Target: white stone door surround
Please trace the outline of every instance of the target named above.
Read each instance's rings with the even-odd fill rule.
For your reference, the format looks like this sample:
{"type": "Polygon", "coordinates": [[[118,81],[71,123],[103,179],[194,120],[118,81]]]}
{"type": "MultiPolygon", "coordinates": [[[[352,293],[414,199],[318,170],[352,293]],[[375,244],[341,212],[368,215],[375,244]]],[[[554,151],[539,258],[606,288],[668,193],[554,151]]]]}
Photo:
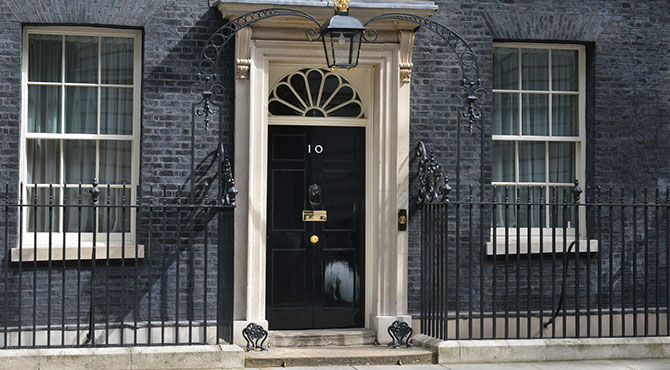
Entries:
{"type": "MultiPolygon", "coordinates": [[[[365,327],[374,330],[380,343],[391,341],[386,328],[396,319],[411,322],[411,317],[407,313],[407,231],[398,231],[397,220],[398,209],[408,209],[409,165],[409,120],[411,53],[414,36],[412,31],[393,29],[385,31],[377,43],[364,43],[361,49],[359,67],[352,76],[362,76],[369,81],[366,128],[366,163],[365,278],[364,299],[365,327]]],[[[268,116],[268,100],[272,75],[277,75],[276,69],[325,68],[322,42],[303,41],[305,36],[296,37],[295,30],[260,28],[255,25],[241,30],[236,34],[236,52],[234,173],[239,194],[235,211],[234,340],[235,344],[245,344],[240,331],[251,321],[268,328],[265,315],[266,293],[267,138],[268,126],[271,120],[268,116]]],[[[344,71],[341,76],[351,80],[344,71]]]]}

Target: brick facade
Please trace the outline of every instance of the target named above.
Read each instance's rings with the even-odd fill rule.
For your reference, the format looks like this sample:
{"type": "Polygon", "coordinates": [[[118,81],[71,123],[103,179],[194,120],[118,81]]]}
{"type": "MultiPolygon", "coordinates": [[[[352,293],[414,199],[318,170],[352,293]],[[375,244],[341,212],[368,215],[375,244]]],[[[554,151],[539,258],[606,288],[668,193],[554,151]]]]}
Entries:
{"type": "MultiPolygon", "coordinates": [[[[625,188],[630,192],[636,187],[640,193],[645,187],[653,192],[654,187],[667,188],[670,174],[669,147],[666,142],[670,132],[670,123],[668,119],[670,80],[667,64],[670,57],[670,31],[667,13],[668,4],[661,1],[614,1],[605,3],[594,1],[436,1],[440,9],[431,19],[448,26],[470,43],[478,55],[483,84],[490,92],[492,68],[492,41],[559,42],[585,44],[587,49],[586,166],[587,197],[592,197],[595,186],[625,188]]],[[[455,177],[455,104],[448,100],[459,90],[452,57],[440,40],[425,31],[419,31],[415,45],[411,116],[411,147],[422,139],[434,150],[452,184],[455,177]],[[434,81],[455,81],[450,84],[438,83],[434,81]]],[[[484,147],[481,156],[477,127],[473,136],[462,135],[461,185],[479,184],[479,169],[483,165],[485,182],[490,182],[491,108],[489,95],[484,105],[484,147]]],[[[411,217],[410,231],[409,294],[410,313],[418,314],[420,278],[419,270],[420,244],[419,217],[411,217]]],[[[475,253],[474,270],[475,276],[479,275],[480,253],[475,253]]],[[[486,273],[485,294],[490,294],[490,274],[486,273]]],[[[483,266],[489,270],[491,261],[485,259],[483,266]]],[[[416,174],[416,163],[412,163],[411,174],[416,174]]],[[[419,215],[415,206],[410,215],[419,215]]],[[[606,253],[608,246],[604,245],[601,250],[606,253]]],[[[413,177],[412,188],[417,188],[413,177]]]]}
{"type": "MultiPolygon", "coordinates": [[[[0,143],[0,182],[4,196],[4,183],[10,184],[10,198],[14,198],[19,180],[19,165],[22,27],[28,25],[63,25],[142,29],[142,63],[140,183],[143,195],[158,202],[166,185],[167,202],[189,201],[191,168],[209,162],[218,148],[218,125],[212,124],[206,131],[200,121],[196,126],[195,147],[191,145],[192,105],[201,98],[192,92],[196,70],[205,41],[223,24],[220,13],[205,1],[75,1],[27,1],[3,0],[0,5],[3,28],[0,49],[0,132],[2,136],[0,143]],[[150,186],[155,192],[150,196],[150,186]]],[[[175,227],[168,225],[166,238],[138,268],[153,277],[147,281],[142,277],[138,283],[141,291],[146,291],[148,283],[152,285],[152,319],[174,320],[175,304],[174,288],[177,265],[181,273],[180,290],[192,285],[194,295],[180,297],[180,318],[187,312],[202,312],[203,298],[203,256],[202,235],[187,247],[191,236],[182,232],[178,265],[175,227]],[[168,302],[159,302],[160,292],[173,291],[164,298],[168,302]],[[158,312],[159,304],[165,304],[164,311],[158,312]],[[196,252],[190,255],[191,246],[196,252]]],[[[48,274],[43,263],[38,264],[38,272],[33,276],[33,264],[24,264],[21,273],[17,264],[6,262],[7,254],[3,246],[0,256],[4,262],[0,272],[4,285],[0,284],[0,289],[8,288],[7,300],[1,304],[0,321],[14,327],[18,322],[18,296],[22,295],[22,322],[32,324],[33,308],[33,279],[37,279],[36,309],[37,325],[46,324],[48,274]]],[[[103,262],[99,261],[96,276],[96,306],[99,314],[107,304],[113,321],[133,316],[130,308],[137,304],[140,311],[147,313],[147,296],[133,303],[135,264],[131,259],[123,263],[114,260],[108,276],[103,262]]],[[[85,263],[78,281],[75,265],[69,264],[64,273],[65,285],[60,272],[51,272],[52,309],[52,323],[60,323],[62,287],[66,286],[65,320],[71,324],[79,314],[82,322],[86,322],[89,308],[90,274],[89,263],[85,263]],[[75,295],[78,283],[81,288],[81,306],[78,314],[75,295]]],[[[232,143],[232,109],[233,89],[227,89],[216,112],[223,117],[226,143],[230,149],[232,143]]],[[[232,44],[224,52],[222,69],[224,82],[232,86],[232,44]]],[[[216,273],[216,241],[211,238],[207,251],[211,261],[208,272],[211,279],[216,273]]],[[[214,313],[215,287],[213,282],[209,288],[209,317],[214,313]]],[[[10,211],[9,238],[15,238],[16,214],[10,211]]],[[[196,183],[214,174],[211,170],[205,173],[198,172],[196,183]]],[[[162,237],[162,227],[152,230],[155,238],[162,237]]],[[[215,217],[207,223],[215,231],[217,223],[215,217]]],[[[213,188],[206,196],[215,194],[213,188]]],[[[183,214],[184,219],[193,215],[183,214]]]]}
{"type": "MultiPolygon", "coordinates": [[[[438,1],[439,10],[432,19],[449,27],[468,41],[477,54],[484,88],[491,91],[492,41],[560,42],[585,44],[587,51],[587,162],[586,181],[589,186],[662,187],[670,186],[670,81],[670,10],[666,1],[549,1],[506,0],[498,1],[438,1]]],[[[213,125],[207,131],[198,123],[195,146],[191,146],[191,110],[196,98],[191,92],[195,70],[205,41],[222,24],[220,13],[203,0],[153,1],[140,0],[76,1],[36,1],[0,0],[2,28],[0,50],[0,184],[9,183],[13,188],[18,182],[19,165],[21,44],[22,27],[26,25],[75,25],[136,28],[143,31],[143,66],[140,179],[146,196],[149,186],[168,184],[175,190],[188,183],[192,167],[208,160],[218,141],[218,128],[213,125]]],[[[460,165],[461,184],[479,183],[481,168],[486,182],[491,179],[491,94],[482,102],[484,117],[481,127],[474,127],[472,134],[462,125],[461,162],[456,162],[456,135],[458,107],[459,77],[454,56],[438,37],[422,29],[416,36],[412,79],[411,126],[411,147],[422,139],[434,150],[452,182],[460,165]],[[484,148],[480,146],[480,129],[484,136],[484,148]]],[[[411,200],[409,236],[409,309],[412,314],[418,313],[420,233],[418,211],[411,200]]],[[[232,144],[232,126],[233,88],[226,88],[219,112],[224,120],[224,136],[229,149],[232,144]]],[[[32,293],[18,287],[16,266],[4,264],[0,272],[9,276],[6,282],[15,299],[20,293],[28,303],[32,293]]],[[[227,86],[233,86],[232,49],[228,49],[222,68],[227,86]]],[[[24,287],[32,287],[33,270],[22,271],[24,287]]],[[[411,165],[411,193],[416,193],[416,160],[411,165]]],[[[115,271],[114,284],[123,286],[124,274],[122,269],[115,271]]],[[[52,288],[58,292],[61,283],[56,276],[52,288]]],[[[32,314],[32,306],[24,306],[26,316],[32,314]]],[[[45,307],[40,300],[38,312],[43,313],[45,307]]],[[[173,278],[173,267],[167,274],[168,280],[173,278]]],[[[36,277],[43,282],[43,270],[36,277]]],[[[74,315],[73,308],[68,308],[68,316],[74,315]]],[[[157,285],[171,285],[170,280],[157,285]]],[[[3,249],[0,257],[7,258],[3,249]]]]}

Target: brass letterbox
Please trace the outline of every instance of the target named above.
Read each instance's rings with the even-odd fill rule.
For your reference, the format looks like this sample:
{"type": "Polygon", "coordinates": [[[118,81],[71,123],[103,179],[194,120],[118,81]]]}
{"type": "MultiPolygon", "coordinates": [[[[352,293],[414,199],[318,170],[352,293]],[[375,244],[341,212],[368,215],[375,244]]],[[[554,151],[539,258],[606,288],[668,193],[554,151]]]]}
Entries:
{"type": "Polygon", "coordinates": [[[303,210],[302,214],[302,218],[303,222],[326,222],[327,220],[327,211],[325,210],[303,210]]]}

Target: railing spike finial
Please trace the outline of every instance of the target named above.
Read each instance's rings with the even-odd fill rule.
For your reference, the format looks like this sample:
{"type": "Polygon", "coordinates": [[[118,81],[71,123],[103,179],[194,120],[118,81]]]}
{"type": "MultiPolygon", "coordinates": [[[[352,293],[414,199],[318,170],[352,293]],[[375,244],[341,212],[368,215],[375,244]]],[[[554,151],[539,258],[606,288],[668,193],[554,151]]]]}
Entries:
{"type": "Polygon", "coordinates": [[[92,189],[88,190],[91,195],[91,201],[93,205],[98,205],[99,203],[99,197],[101,190],[98,188],[99,184],[97,178],[94,178],[92,182],[92,189]]]}
{"type": "Polygon", "coordinates": [[[574,200],[575,203],[579,203],[581,194],[583,191],[579,186],[579,182],[576,178],[574,181],[574,186],[571,190],[574,200]]]}

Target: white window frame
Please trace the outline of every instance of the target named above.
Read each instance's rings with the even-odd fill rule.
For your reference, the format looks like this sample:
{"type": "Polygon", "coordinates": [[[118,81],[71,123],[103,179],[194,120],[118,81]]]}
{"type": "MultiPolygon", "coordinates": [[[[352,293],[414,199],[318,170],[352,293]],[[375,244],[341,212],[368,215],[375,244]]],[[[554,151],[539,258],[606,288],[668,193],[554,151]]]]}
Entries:
{"type": "MultiPolygon", "coordinates": [[[[23,196],[23,204],[30,204],[33,199],[27,199],[27,188],[34,188],[33,184],[27,184],[27,154],[26,145],[28,139],[85,140],[118,140],[131,142],[131,183],[126,185],[131,194],[126,204],[134,205],[139,177],[141,94],[142,74],[142,30],[100,28],[96,27],[40,26],[28,26],[23,28],[21,83],[21,125],[20,156],[20,183],[24,185],[19,190],[23,196]],[[68,134],[64,133],[27,133],[28,113],[28,85],[76,86],[99,87],[104,86],[133,88],[133,135],[68,134]],[[62,61],[61,82],[28,82],[29,44],[30,34],[106,37],[125,37],[133,39],[133,85],[102,84],[100,79],[101,61],[98,56],[98,83],[74,83],[64,82],[65,60],[62,61]]],[[[56,232],[27,232],[27,209],[23,208],[23,230],[19,230],[22,247],[12,248],[12,261],[21,261],[48,260],[50,253],[52,260],[63,260],[63,245],[65,244],[65,260],[77,259],[79,255],[84,259],[92,259],[93,232],[63,232],[63,219],[61,210],[56,232]]],[[[96,232],[96,259],[115,258],[136,258],[135,239],[135,212],[129,206],[130,230],[124,233],[109,233],[109,245],[107,245],[108,236],[107,232],[96,232]]],[[[63,146],[60,145],[61,175],[59,187],[59,204],[62,204],[64,191],[63,164],[63,146]]],[[[82,183],[82,204],[90,204],[89,190],[93,187],[90,183],[82,183]]],[[[61,124],[65,124],[64,94],[61,94],[61,124]]],[[[144,246],[138,246],[137,253],[139,258],[144,258],[144,246]]],[[[98,94],[98,122],[100,119],[100,94],[98,94]]],[[[100,206],[104,207],[106,199],[100,197],[100,206]]],[[[99,145],[96,145],[96,157],[99,155],[99,145]]],[[[96,158],[96,174],[100,161],[96,158]]],[[[110,188],[123,188],[119,184],[110,188]]],[[[64,48],[60,57],[64,59],[64,48]]],[[[38,186],[38,188],[48,188],[48,186],[38,186]]],[[[99,189],[107,189],[102,184],[99,189]]],[[[100,54],[100,42],[98,46],[100,54]]]]}
{"type": "MultiPolygon", "coordinates": [[[[547,164],[549,160],[548,145],[545,145],[545,182],[519,182],[518,144],[520,141],[561,142],[575,143],[575,173],[581,188],[585,190],[586,146],[586,63],[585,46],[577,44],[502,42],[493,42],[493,48],[514,48],[519,49],[518,77],[519,85],[517,89],[492,89],[492,93],[516,93],[521,97],[523,93],[547,94],[549,102],[548,109],[548,130],[547,135],[523,135],[520,126],[518,135],[492,135],[492,141],[510,141],[515,142],[515,182],[492,182],[492,186],[542,186],[546,187],[557,186],[573,187],[573,183],[555,183],[549,182],[549,168],[547,164]],[[574,92],[560,91],[552,91],[551,50],[576,50],[578,54],[578,90],[574,92]],[[552,130],[552,100],[551,95],[578,95],[578,136],[551,136],[552,130]],[[522,84],[522,58],[521,49],[539,49],[548,50],[548,90],[524,90],[522,84]]],[[[541,227],[530,227],[531,242],[528,246],[528,227],[520,227],[518,238],[516,227],[497,227],[495,231],[496,237],[496,254],[504,254],[506,237],[508,242],[508,253],[516,253],[517,243],[521,253],[550,253],[554,251],[551,235],[555,235],[556,242],[555,251],[562,253],[575,238],[575,227],[565,229],[568,245],[563,246],[563,228],[541,227]],[[542,231],[542,243],[540,243],[540,231],[542,231]]],[[[578,213],[579,221],[579,234],[580,242],[573,250],[596,252],[598,248],[598,241],[586,241],[586,210],[581,206],[578,213]]],[[[493,243],[494,227],[491,227],[491,241],[487,242],[487,254],[493,254],[493,243]]],[[[523,106],[519,103],[519,123],[521,127],[523,118],[522,112],[523,106]]],[[[546,188],[543,197],[545,202],[549,201],[546,188]]],[[[580,200],[583,205],[585,197],[583,195],[580,200]]],[[[545,217],[550,210],[545,208],[545,217]]],[[[514,195],[514,191],[509,194],[514,195]]]]}

